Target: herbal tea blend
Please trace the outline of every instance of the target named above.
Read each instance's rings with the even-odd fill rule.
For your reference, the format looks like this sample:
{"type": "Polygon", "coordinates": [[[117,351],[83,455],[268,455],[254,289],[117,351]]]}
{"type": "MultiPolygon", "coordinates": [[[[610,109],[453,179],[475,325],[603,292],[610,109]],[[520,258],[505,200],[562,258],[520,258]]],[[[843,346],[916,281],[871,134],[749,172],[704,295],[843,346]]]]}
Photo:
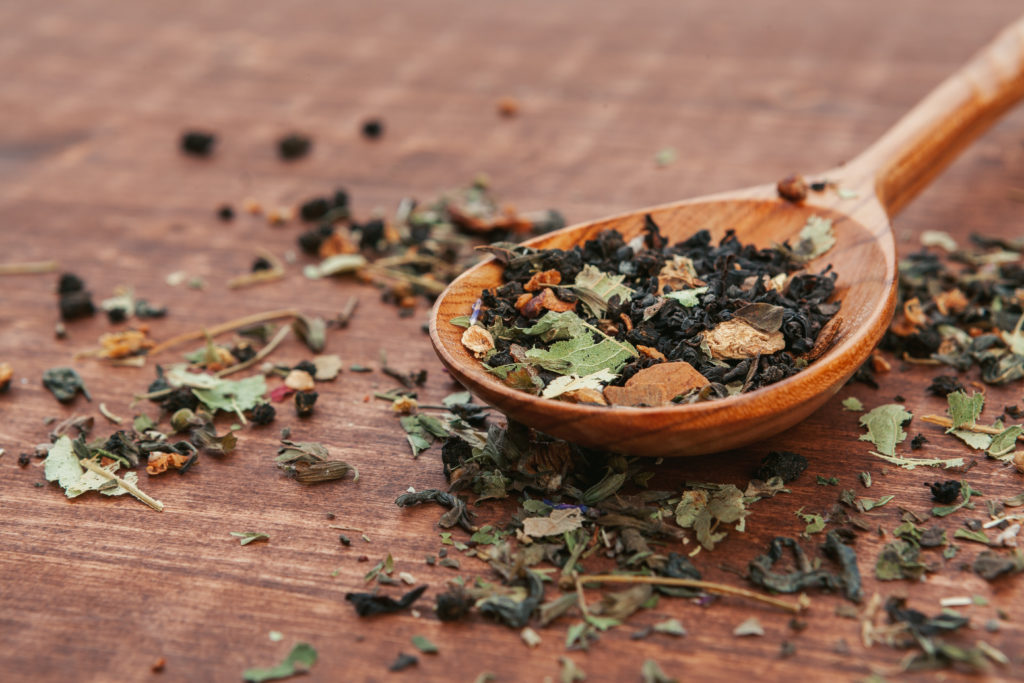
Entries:
{"type": "Polygon", "coordinates": [[[805,270],[805,263],[827,251],[834,244],[831,221],[812,215],[794,248],[785,243],[765,250],[742,244],[730,230],[716,247],[706,229],[671,247],[648,215],[644,234],[627,243],[619,232],[611,230],[571,250],[538,250],[505,243],[484,247],[504,264],[506,285],[484,292],[472,315],[453,319],[451,323],[467,328],[461,340],[490,373],[512,387],[548,398],[603,405],[655,406],[711,400],[757,389],[795,374],[828,349],[838,327],[840,302],[832,300],[836,276],[829,266],[817,274],[805,270]]]}

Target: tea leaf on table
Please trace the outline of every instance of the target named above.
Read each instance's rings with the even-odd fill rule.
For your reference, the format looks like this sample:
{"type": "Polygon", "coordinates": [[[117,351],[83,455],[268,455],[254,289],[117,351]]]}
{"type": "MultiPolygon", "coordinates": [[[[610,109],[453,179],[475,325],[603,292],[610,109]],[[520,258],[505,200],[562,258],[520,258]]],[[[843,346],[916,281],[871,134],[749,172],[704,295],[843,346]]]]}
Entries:
{"type": "Polygon", "coordinates": [[[249,683],[258,683],[286,678],[299,673],[306,673],[317,661],[317,651],[307,643],[301,642],[296,644],[283,662],[273,668],[254,668],[246,670],[243,674],[243,680],[249,683]]]}
{"type": "Polygon", "coordinates": [[[867,429],[867,433],[860,436],[860,440],[873,442],[882,455],[895,456],[895,445],[902,442],[908,437],[901,427],[914,416],[901,405],[896,403],[879,406],[859,418],[859,423],[867,429]]]}
{"type": "Polygon", "coordinates": [[[267,391],[267,385],[262,375],[256,375],[240,380],[233,380],[219,379],[211,388],[193,388],[192,392],[205,406],[213,412],[220,410],[237,413],[252,409],[264,401],[264,395],[267,391]]]}
{"type": "Polygon", "coordinates": [[[570,339],[587,333],[589,326],[573,311],[558,312],[548,311],[530,327],[521,329],[522,334],[539,337],[542,341],[549,342],[570,339]]]}
{"type": "Polygon", "coordinates": [[[952,424],[948,432],[965,427],[974,426],[983,408],[985,397],[983,393],[973,393],[969,397],[963,390],[950,393],[947,397],[952,424]]]}
{"type": "Polygon", "coordinates": [[[436,654],[440,651],[437,646],[424,636],[416,635],[411,638],[412,643],[421,653],[428,654],[436,654]]]}
{"type": "Polygon", "coordinates": [[[268,541],[270,537],[265,533],[248,531],[250,532],[229,532],[231,536],[239,538],[240,545],[244,546],[250,543],[263,540],[268,541]]]}
{"type": "Polygon", "coordinates": [[[863,412],[864,407],[861,401],[855,397],[849,396],[840,403],[845,410],[855,412],[863,412]]]}
{"type": "Polygon", "coordinates": [[[895,498],[895,495],[885,495],[876,500],[868,498],[858,498],[856,501],[856,505],[863,513],[883,506],[895,498]]]}
{"type": "Polygon", "coordinates": [[[989,539],[983,531],[973,531],[962,528],[957,528],[954,532],[954,538],[958,538],[977,542],[986,545],[990,545],[991,543],[989,539]]]}
{"type": "Polygon", "coordinates": [[[987,453],[991,456],[997,458],[1008,455],[1015,450],[1018,437],[1024,432],[1024,428],[1018,425],[1012,425],[999,434],[993,437],[989,446],[987,453]]]}
{"type": "Polygon", "coordinates": [[[909,578],[918,579],[927,569],[926,565],[918,561],[920,550],[918,544],[899,539],[886,544],[883,548],[876,561],[876,576],[878,580],[887,581],[909,578]]]}
{"type": "Polygon", "coordinates": [[[835,244],[835,239],[832,220],[818,215],[813,215],[808,217],[807,221],[798,236],[797,244],[792,250],[793,258],[799,262],[807,262],[824,254],[835,244]]]}
{"type": "Polygon", "coordinates": [[[823,531],[826,523],[822,515],[803,513],[803,507],[794,513],[807,524],[803,533],[806,536],[823,531]]]}
{"type": "Polygon", "coordinates": [[[653,659],[646,659],[643,663],[641,671],[642,683],[678,683],[678,679],[667,675],[653,659]]]}

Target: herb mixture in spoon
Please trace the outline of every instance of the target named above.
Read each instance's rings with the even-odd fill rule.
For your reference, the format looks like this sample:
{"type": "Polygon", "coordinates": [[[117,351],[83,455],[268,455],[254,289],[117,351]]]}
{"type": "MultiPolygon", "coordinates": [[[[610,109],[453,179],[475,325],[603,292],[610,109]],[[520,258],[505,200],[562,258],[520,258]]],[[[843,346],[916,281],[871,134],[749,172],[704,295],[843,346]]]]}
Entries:
{"type": "Polygon", "coordinates": [[[671,247],[649,215],[642,235],[627,243],[619,232],[610,230],[570,250],[540,250],[503,243],[484,247],[504,264],[506,285],[483,292],[471,316],[457,317],[450,322],[466,328],[461,341],[488,371],[512,387],[548,398],[605,405],[654,406],[712,400],[756,389],[794,375],[828,348],[838,327],[840,302],[832,300],[836,276],[829,266],[817,274],[805,271],[804,264],[828,250],[834,242],[830,220],[812,215],[801,232],[795,248],[787,243],[763,250],[741,243],[731,231],[715,246],[707,230],[671,247]]]}

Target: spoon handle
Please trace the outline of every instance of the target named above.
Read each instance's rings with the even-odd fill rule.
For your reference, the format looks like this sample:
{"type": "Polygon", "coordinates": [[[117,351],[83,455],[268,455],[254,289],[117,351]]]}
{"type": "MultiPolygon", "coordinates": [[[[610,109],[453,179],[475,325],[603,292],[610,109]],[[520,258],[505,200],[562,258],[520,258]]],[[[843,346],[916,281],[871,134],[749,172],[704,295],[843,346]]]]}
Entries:
{"type": "Polygon", "coordinates": [[[874,144],[848,165],[850,180],[859,180],[873,189],[889,215],[894,215],[915,196],[969,144],[1024,96],[1024,16],[1006,28],[967,63],[943,82],[902,118],[874,144]]]}

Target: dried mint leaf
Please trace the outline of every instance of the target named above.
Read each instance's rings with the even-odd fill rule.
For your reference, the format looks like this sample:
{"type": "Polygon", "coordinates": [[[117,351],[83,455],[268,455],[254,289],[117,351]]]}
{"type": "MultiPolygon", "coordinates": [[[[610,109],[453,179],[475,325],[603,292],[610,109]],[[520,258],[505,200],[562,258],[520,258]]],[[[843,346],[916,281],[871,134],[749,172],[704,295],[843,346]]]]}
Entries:
{"type": "Polygon", "coordinates": [[[241,546],[245,546],[247,544],[262,540],[269,541],[270,538],[268,534],[260,532],[247,531],[249,532],[229,532],[231,536],[237,537],[241,546]]]}
{"type": "Polygon", "coordinates": [[[977,557],[973,565],[973,571],[989,582],[1005,574],[1024,570],[1024,559],[1019,553],[1013,557],[1004,555],[992,550],[983,550],[977,557]]]}
{"type": "Polygon", "coordinates": [[[1024,432],[1024,428],[1019,425],[1012,425],[999,434],[993,437],[987,451],[988,455],[997,458],[1011,454],[1015,450],[1018,437],[1024,432]]]}
{"type": "Polygon", "coordinates": [[[526,356],[528,361],[544,369],[563,375],[570,374],[584,376],[603,370],[616,372],[631,359],[639,355],[635,348],[627,342],[620,342],[608,337],[596,343],[592,334],[587,333],[568,340],[555,342],[548,350],[534,348],[527,351],[526,356]]]}
{"type": "Polygon", "coordinates": [[[678,290],[667,293],[663,296],[667,299],[671,299],[679,303],[683,306],[689,308],[696,306],[700,303],[699,297],[708,291],[708,286],[695,288],[678,290]]]}
{"type": "Polygon", "coordinates": [[[243,674],[243,680],[247,683],[259,683],[286,678],[299,673],[306,673],[317,661],[317,651],[309,643],[299,642],[293,648],[284,661],[275,667],[267,668],[254,668],[246,670],[243,674]]]}
{"type": "Polygon", "coordinates": [[[903,405],[894,403],[879,406],[859,418],[859,423],[867,429],[867,433],[860,436],[860,440],[873,442],[882,455],[895,456],[895,445],[902,442],[908,437],[901,427],[914,416],[903,405]]]}
{"type": "Polygon", "coordinates": [[[566,375],[553,379],[544,389],[541,394],[543,398],[555,398],[565,393],[587,389],[601,391],[607,383],[615,379],[617,374],[606,369],[603,369],[586,376],[566,375]]]}
{"type": "Polygon", "coordinates": [[[863,412],[864,407],[861,401],[855,397],[849,396],[840,403],[845,410],[855,412],[863,412]]]}
{"type": "Polygon", "coordinates": [[[811,588],[824,588],[830,590],[843,590],[845,597],[854,602],[859,602],[862,597],[861,579],[855,552],[849,547],[843,544],[835,531],[829,531],[823,549],[826,555],[840,565],[840,571],[838,575],[821,568],[814,567],[800,546],[793,538],[777,537],[770,543],[768,553],[755,558],[748,567],[748,580],[760,587],[780,593],[795,593],[811,588]],[[772,572],[773,565],[781,560],[785,548],[790,548],[794,556],[796,569],[789,573],[772,572]]]}
{"type": "Polygon", "coordinates": [[[667,675],[653,659],[646,659],[643,663],[641,670],[642,683],[679,683],[678,679],[667,675]]]}
{"type": "Polygon", "coordinates": [[[60,403],[70,403],[80,391],[90,402],[91,397],[80,375],[71,367],[55,367],[47,370],[43,373],[42,382],[45,388],[50,391],[60,403]]]}
{"type": "Polygon", "coordinates": [[[527,625],[533,612],[538,606],[543,598],[544,590],[543,584],[539,576],[534,572],[527,569],[525,579],[529,591],[527,596],[520,600],[504,594],[495,594],[487,597],[479,602],[478,608],[481,613],[491,617],[512,628],[521,629],[527,625]]]}
{"type": "Polygon", "coordinates": [[[947,432],[952,432],[961,428],[974,426],[983,408],[985,398],[983,393],[973,393],[969,397],[964,391],[956,391],[947,396],[949,411],[953,424],[947,432]]]}
{"type": "Polygon", "coordinates": [[[798,236],[797,244],[791,251],[794,260],[805,263],[826,253],[835,243],[835,239],[832,220],[821,216],[813,215],[808,217],[807,221],[798,236]]]}
{"type": "Polygon", "coordinates": [[[265,402],[264,396],[267,391],[267,386],[263,375],[255,375],[238,381],[219,379],[210,388],[193,388],[192,392],[211,412],[221,411],[239,413],[255,408],[258,405],[265,402]]]}
{"type": "Polygon", "coordinates": [[[538,337],[545,342],[570,339],[587,333],[590,327],[573,311],[558,312],[548,311],[531,326],[520,330],[524,334],[538,337]]]}
{"type": "Polygon", "coordinates": [[[413,493],[404,493],[396,499],[395,504],[400,507],[406,507],[424,503],[433,502],[444,507],[451,508],[440,519],[438,523],[442,528],[451,528],[457,524],[464,529],[472,533],[474,529],[469,519],[469,513],[463,500],[449,493],[435,489],[427,489],[413,493]]]}
{"type": "Polygon", "coordinates": [[[876,562],[876,578],[883,581],[906,579],[918,579],[928,569],[926,565],[918,561],[920,549],[916,543],[912,543],[902,539],[898,539],[885,545],[880,553],[876,562]]]}

